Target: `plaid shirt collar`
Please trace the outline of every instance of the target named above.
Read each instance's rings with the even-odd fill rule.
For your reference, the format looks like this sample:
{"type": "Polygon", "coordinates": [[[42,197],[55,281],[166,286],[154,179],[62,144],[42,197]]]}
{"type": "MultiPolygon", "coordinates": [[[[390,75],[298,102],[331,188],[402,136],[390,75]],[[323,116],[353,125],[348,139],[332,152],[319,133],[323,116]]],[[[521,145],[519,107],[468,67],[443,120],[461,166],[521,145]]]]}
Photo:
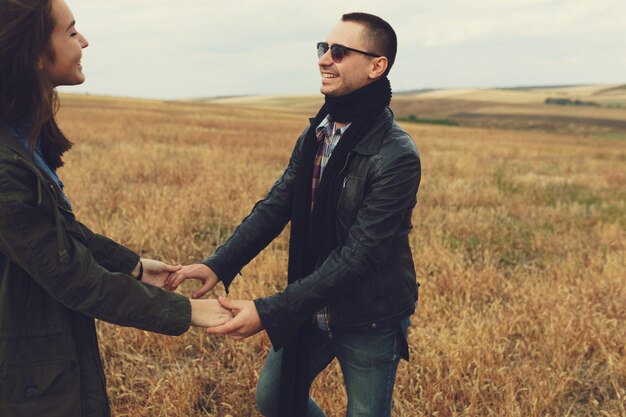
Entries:
{"type": "MultiPolygon", "coordinates": [[[[334,121],[329,113],[318,126],[316,129],[316,135],[318,142],[323,140],[325,138],[332,138],[336,131],[335,125],[334,121]]],[[[341,136],[350,127],[351,123],[350,123],[338,129],[341,136]]]]}

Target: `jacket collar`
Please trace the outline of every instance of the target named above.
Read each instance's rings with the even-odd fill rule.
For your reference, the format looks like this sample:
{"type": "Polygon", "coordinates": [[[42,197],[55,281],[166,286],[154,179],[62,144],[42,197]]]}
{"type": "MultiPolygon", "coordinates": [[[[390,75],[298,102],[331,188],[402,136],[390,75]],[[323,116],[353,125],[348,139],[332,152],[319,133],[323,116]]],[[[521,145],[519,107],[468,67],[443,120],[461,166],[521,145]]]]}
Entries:
{"type": "Polygon", "coordinates": [[[31,160],[32,158],[27,152],[24,148],[22,144],[14,137],[13,137],[2,123],[0,123],[0,146],[5,146],[10,149],[27,159],[27,160],[31,160]]]}
{"type": "MultiPolygon", "coordinates": [[[[360,139],[355,146],[353,151],[362,155],[372,155],[377,154],[380,150],[383,137],[392,125],[393,121],[393,111],[387,106],[377,117],[364,137],[360,139]]],[[[319,123],[319,117],[309,119],[312,129],[315,129],[319,123]]]]}

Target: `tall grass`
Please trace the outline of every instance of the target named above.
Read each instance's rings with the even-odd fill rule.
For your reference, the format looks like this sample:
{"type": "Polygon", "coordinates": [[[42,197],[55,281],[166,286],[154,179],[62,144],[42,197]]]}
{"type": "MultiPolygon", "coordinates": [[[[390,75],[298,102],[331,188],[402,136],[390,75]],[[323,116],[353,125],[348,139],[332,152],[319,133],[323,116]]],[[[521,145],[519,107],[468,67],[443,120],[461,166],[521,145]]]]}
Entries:
{"type": "MultiPolygon", "coordinates": [[[[394,396],[395,416],[626,416],[626,142],[532,133],[409,124],[404,124],[422,152],[423,176],[411,240],[420,288],[419,310],[413,317],[409,337],[411,361],[400,363],[394,396]]],[[[283,171],[295,140],[308,122],[300,113],[220,106],[71,97],[64,97],[60,118],[63,129],[76,143],[61,174],[78,217],[98,232],[105,233],[146,256],[181,263],[195,262],[210,254],[222,242],[283,171]]],[[[99,323],[98,331],[115,416],[258,416],[254,406],[255,384],[270,344],[264,333],[239,343],[223,337],[208,337],[198,329],[176,338],[99,323]]],[[[269,295],[285,286],[288,240],[285,232],[236,278],[230,297],[248,299],[269,295]]],[[[336,362],[315,381],[312,394],[329,416],[341,416],[345,407],[345,392],[336,362]]],[[[187,283],[181,291],[188,295],[196,283],[187,283]]],[[[224,293],[221,283],[211,296],[224,293]]]]}

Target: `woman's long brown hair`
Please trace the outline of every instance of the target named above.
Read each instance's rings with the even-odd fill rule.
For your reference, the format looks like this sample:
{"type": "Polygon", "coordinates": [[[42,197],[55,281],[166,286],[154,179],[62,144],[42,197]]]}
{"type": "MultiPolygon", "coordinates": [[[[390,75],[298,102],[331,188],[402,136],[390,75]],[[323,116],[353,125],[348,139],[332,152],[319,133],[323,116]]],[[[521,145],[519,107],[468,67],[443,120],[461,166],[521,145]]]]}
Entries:
{"type": "Polygon", "coordinates": [[[54,119],[59,106],[58,95],[53,85],[39,66],[39,60],[42,54],[50,54],[50,38],[55,25],[51,12],[51,0],[0,0],[0,121],[27,120],[33,124],[28,136],[32,153],[39,139],[44,160],[54,169],[63,166],[61,157],[73,145],[62,132],[54,119]]]}

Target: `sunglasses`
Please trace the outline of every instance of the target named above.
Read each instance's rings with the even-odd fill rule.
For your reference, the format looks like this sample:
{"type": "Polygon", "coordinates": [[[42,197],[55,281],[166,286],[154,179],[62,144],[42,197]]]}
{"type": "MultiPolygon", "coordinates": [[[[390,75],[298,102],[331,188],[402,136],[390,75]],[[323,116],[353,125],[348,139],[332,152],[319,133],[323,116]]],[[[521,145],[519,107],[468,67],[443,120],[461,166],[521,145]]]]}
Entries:
{"type": "Polygon", "coordinates": [[[317,42],[317,54],[320,59],[330,48],[332,61],[336,63],[341,63],[346,54],[346,51],[350,51],[360,53],[369,56],[378,58],[381,55],[377,55],[363,51],[344,46],[345,45],[336,44],[330,45],[326,42],[317,42]]]}

